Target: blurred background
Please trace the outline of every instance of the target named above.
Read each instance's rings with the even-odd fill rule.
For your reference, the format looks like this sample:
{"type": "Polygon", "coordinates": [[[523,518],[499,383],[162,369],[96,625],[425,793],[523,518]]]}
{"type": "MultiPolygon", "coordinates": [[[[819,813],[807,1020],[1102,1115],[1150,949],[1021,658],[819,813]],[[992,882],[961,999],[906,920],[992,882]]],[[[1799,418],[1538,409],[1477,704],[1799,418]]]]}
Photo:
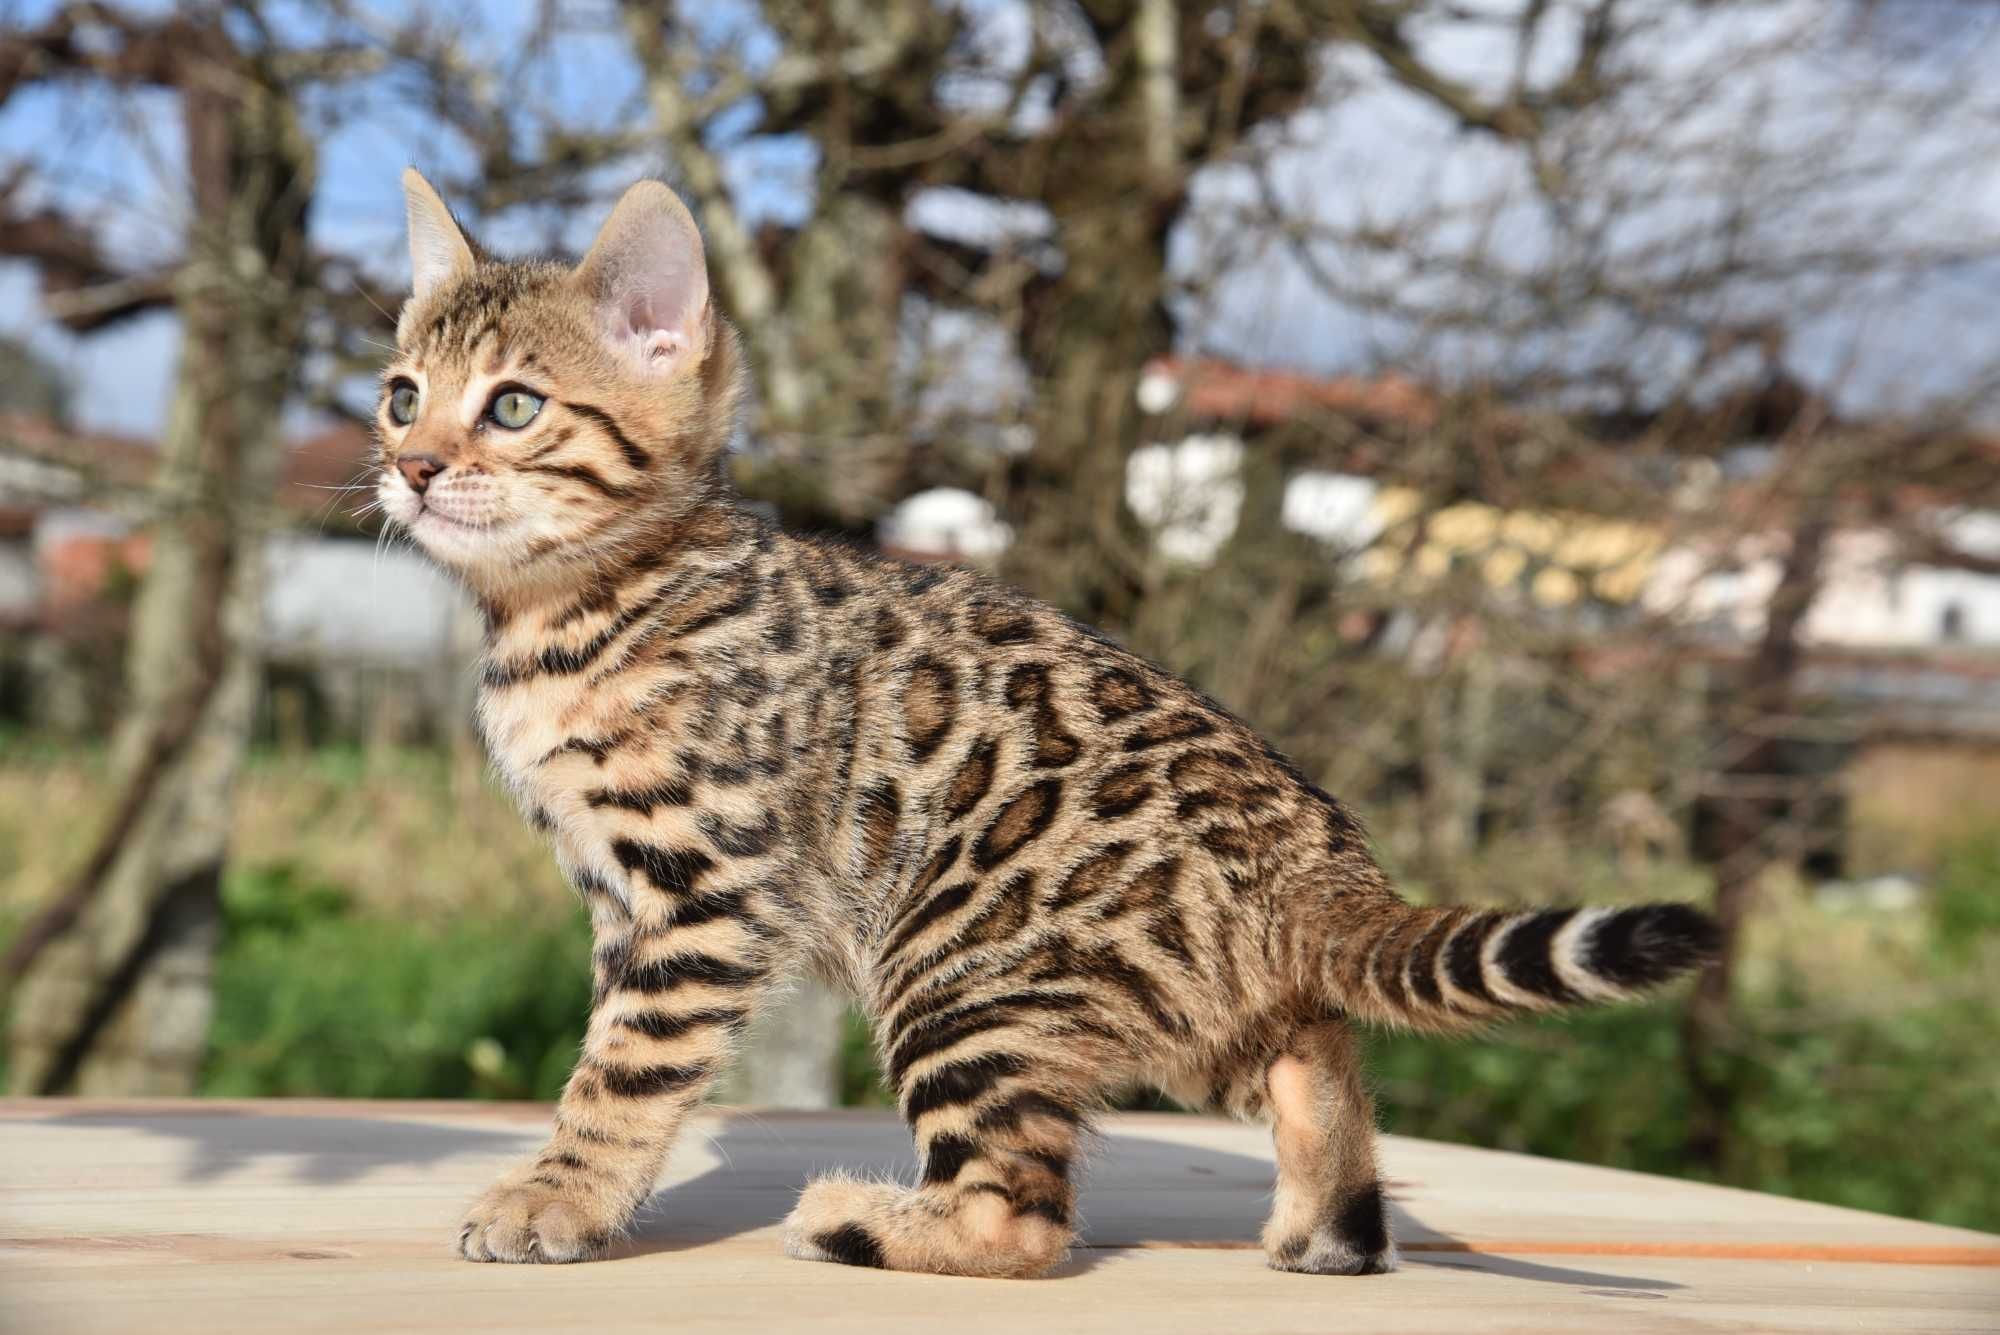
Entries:
{"type": "MultiPolygon", "coordinates": [[[[467,726],[477,615],[371,513],[366,420],[407,277],[397,172],[418,164],[496,251],[577,250],[636,176],[674,182],[704,227],[717,297],[747,335],[756,395],[731,466],[747,495],[794,526],[997,572],[1201,683],[1367,816],[1379,854],[1417,900],[1527,904],[1690,898],[1717,909],[1730,947],[1710,971],[1660,1005],[1506,1029],[1487,1041],[1371,1040],[1387,1127],[2000,1229],[2000,83],[2000,7],[1971,0],[705,0],[701,2],[0,4],[0,932],[7,1085],[16,1093],[552,1098],[569,1069],[587,1010],[587,924],[545,852],[496,789],[467,726]]],[[[864,1028],[810,985],[761,1029],[728,1097],[778,1104],[885,1103],[864,1028]]]]}

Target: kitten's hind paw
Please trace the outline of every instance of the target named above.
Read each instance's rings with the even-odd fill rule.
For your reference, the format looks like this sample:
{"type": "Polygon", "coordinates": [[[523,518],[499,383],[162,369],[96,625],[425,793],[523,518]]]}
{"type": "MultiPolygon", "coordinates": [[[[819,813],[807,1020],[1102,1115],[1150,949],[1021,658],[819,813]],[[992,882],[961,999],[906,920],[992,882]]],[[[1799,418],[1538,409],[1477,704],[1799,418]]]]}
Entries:
{"type": "Polygon", "coordinates": [[[1387,1274],[1398,1268],[1399,1261],[1394,1243],[1387,1243],[1377,1250],[1365,1250],[1335,1235],[1331,1229],[1321,1228],[1308,1235],[1294,1237],[1270,1247],[1267,1252],[1268,1265],[1275,1270],[1299,1273],[1348,1276],[1387,1274]]]}
{"type": "Polygon", "coordinates": [[[865,1183],[843,1176],[832,1176],[808,1184],[784,1225],[785,1252],[796,1259],[831,1262],[873,1268],[888,1268],[880,1239],[864,1220],[887,1222],[901,1189],[865,1183]]]}
{"type": "Polygon", "coordinates": [[[785,1249],[794,1258],[886,1269],[972,1276],[1025,1278],[1043,1273],[1063,1257],[1071,1239],[1067,1210],[1039,1200],[1018,1205],[997,1184],[977,1183],[964,1188],[937,1186],[915,1189],[833,1176],[809,1184],[785,1224],[785,1249]]]}

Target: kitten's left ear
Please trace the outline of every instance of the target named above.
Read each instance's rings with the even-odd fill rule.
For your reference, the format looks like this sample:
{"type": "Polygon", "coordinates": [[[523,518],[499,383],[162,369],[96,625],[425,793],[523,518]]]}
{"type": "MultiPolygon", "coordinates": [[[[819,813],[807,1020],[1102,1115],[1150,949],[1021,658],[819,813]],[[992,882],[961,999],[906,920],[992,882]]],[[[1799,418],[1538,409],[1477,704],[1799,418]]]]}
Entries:
{"type": "Polygon", "coordinates": [[[703,243],[691,215],[671,189],[656,181],[642,181],[627,189],[574,274],[574,281],[595,302],[600,325],[611,344],[643,373],[661,376],[700,359],[706,350],[709,291],[703,243]]]}
{"type": "Polygon", "coordinates": [[[413,299],[421,300],[444,281],[470,270],[476,261],[473,249],[437,191],[415,168],[406,168],[401,180],[406,194],[409,245],[411,254],[413,299]]]}

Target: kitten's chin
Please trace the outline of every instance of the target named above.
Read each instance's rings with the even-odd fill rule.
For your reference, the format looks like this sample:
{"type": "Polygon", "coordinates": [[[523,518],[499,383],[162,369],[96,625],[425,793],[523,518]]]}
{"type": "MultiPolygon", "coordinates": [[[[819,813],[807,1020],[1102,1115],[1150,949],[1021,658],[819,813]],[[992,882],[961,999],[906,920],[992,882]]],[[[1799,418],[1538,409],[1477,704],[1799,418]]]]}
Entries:
{"type": "Polygon", "coordinates": [[[433,508],[425,507],[400,522],[418,547],[440,564],[470,577],[501,573],[509,564],[506,525],[493,523],[473,524],[453,518],[433,508]]]}

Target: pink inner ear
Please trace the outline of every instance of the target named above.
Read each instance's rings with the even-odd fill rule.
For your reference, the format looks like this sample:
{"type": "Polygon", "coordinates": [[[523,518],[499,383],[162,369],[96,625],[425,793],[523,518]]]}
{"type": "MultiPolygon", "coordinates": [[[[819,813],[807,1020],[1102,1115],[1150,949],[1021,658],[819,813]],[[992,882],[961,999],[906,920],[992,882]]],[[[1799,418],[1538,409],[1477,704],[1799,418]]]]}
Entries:
{"type": "Polygon", "coordinates": [[[650,257],[654,266],[642,267],[629,263],[614,274],[609,300],[611,333],[648,369],[665,369],[665,365],[692,347],[706,291],[705,275],[691,274],[677,257],[656,254],[631,257],[641,264],[650,257]]]}
{"type": "Polygon", "coordinates": [[[640,341],[641,359],[650,366],[669,361],[684,352],[687,346],[687,339],[677,330],[655,327],[646,332],[640,341]]]}
{"type": "Polygon", "coordinates": [[[620,354],[635,360],[643,371],[664,371],[701,347],[710,292],[700,235],[688,213],[668,189],[656,182],[639,182],[623,195],[578,272],[593,294],[605,333],[620,354]]]}

